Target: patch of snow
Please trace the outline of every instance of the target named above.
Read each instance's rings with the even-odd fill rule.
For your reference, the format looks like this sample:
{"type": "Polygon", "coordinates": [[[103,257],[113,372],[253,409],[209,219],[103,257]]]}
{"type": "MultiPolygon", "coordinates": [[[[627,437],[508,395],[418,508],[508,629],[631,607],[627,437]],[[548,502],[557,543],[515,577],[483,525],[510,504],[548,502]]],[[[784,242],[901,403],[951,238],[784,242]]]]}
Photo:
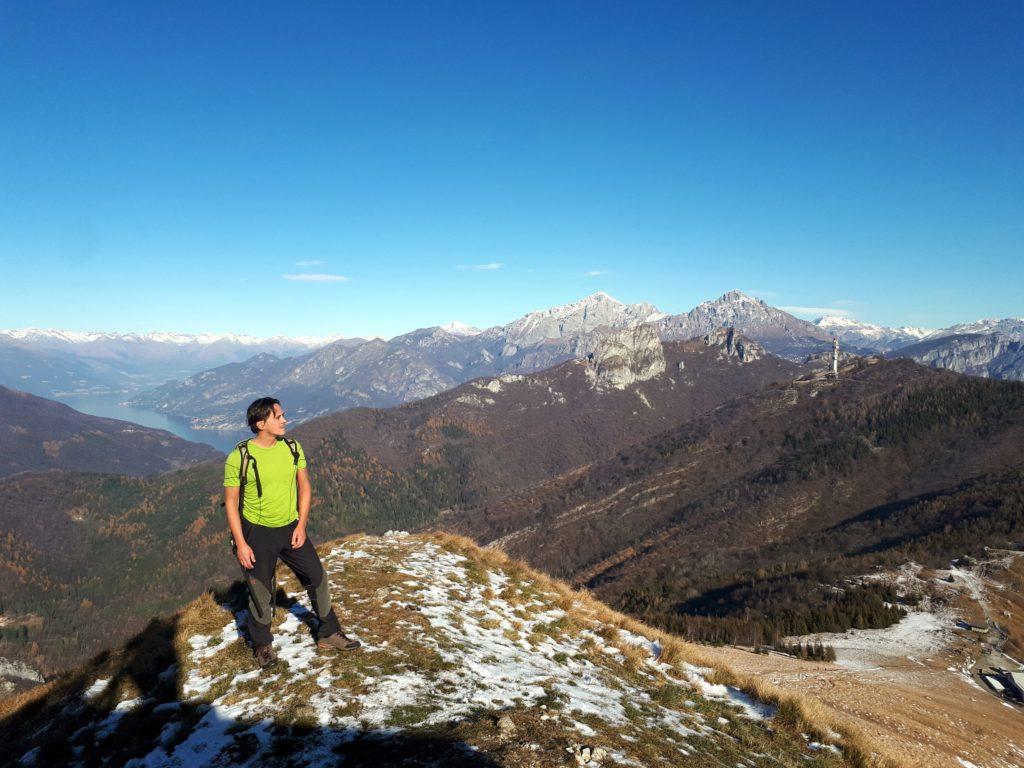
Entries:
{"type": "Polygon", "coordinates": [[[804,641],[820,642],[833,647],[837,656],[836,663],[852,670],[864,671],[878,669],[878,657],[894,657],[909,658],[929,655],[940,650],[948,644],[951,631],[952,621],[950,617],[927,611],[910,611],[901,621],[885,629],[851,629],[844,633],[820,633],[801,637],[804,641]]]}
{"type": "Polygon", "coordinates": [[[110,682],[109,678],[105,679],[98,679],[91,684],[82,694],[83,698],[91,700],[100,694],[110,682]]]}

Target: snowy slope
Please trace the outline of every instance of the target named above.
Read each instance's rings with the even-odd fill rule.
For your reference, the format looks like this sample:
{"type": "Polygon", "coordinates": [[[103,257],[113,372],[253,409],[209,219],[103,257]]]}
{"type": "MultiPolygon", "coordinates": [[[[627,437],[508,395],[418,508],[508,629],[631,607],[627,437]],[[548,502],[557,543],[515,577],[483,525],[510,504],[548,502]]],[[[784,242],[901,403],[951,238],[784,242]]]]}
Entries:
{"type": "Polygon", "coordinates": [[[47,707],[24,707],[0,726],[0,755],[26,765],[109,763],[136,766],[245,765],[437,765],[464,766],[665,765],[789,766],[849,764],[840,751],[776,717],[776,709],[712,677],[712,670],[686,662],[676,645],[664,651],[665,638],[634,623],[500,555],[452,537],[393,533],[380,537],[355,536],[322,549],[342,621],[365,645],[349,654],[316,653],[311,640],[304,594],[290,576],[282,582],[289,599],[277,612],[275,639],[282,663],[265,673],[255,669],[237,628],[245,613],[206,595],[173,621],[52,690],[47,707]]]}

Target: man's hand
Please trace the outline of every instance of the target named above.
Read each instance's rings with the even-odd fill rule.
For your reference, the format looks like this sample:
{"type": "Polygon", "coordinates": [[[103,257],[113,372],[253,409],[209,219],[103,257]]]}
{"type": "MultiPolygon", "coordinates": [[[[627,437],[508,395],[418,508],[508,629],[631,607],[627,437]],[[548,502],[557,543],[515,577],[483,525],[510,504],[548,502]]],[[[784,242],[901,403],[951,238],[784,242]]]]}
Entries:
{"type": "Polygon", "coordinates": [[[248,569],[246,570],[254,568],[255,558],[254,553],[251,547],[247,543],[243,542],[240,544],[236,544],[236,552],[237,558],[243,568],[248,569]]]}
{"type": "Polygon", "coordinates": [[[291,546],[296,549],[302,547],[306,540],[306,535],[305,526],[301,524],[296,526],[291,539],[291,546]]]}

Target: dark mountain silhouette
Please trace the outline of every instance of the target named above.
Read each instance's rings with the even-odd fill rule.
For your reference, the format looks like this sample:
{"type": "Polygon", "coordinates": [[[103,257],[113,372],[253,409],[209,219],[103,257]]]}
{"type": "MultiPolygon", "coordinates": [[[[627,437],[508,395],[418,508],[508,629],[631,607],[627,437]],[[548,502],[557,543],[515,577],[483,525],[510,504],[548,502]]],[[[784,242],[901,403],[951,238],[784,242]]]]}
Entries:
{"type": "Polygon", "coordinates": [[[218,454],[209,446],[184,440],[164,430],[145,427],[125,421],[87,415],[59,403],[0,385],[0,477],[24,471],[59,469],[105,472],[137,476],[182,468],[218,454]]]}

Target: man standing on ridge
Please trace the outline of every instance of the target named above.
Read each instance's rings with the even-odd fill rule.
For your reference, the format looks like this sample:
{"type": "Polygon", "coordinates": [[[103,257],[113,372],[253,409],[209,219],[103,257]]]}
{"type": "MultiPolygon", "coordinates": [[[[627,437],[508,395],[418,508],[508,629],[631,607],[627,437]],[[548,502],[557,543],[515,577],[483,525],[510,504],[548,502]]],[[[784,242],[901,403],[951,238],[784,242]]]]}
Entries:
{"type": "Polygon", "coordinates": [[[256,437],[239,443],[227,457],[224,473],[225,505],[235,554],[243,570],[249,593],[249,616],[247,626],[256,660],[264,669],[278,660],[272,642],[271,624],[275,589],[274,575],[278,557],[291,569],[307,592],[319,622],[317,647],[344,650],[357,649],[361,644],[343,633],[331,602],[327,575],[306,530],[312,492],[302,448],[297,441],[285,437],[286,419],[279,400],[265,396],[253,402],[247,409],[248,425],[256,437]]]}

